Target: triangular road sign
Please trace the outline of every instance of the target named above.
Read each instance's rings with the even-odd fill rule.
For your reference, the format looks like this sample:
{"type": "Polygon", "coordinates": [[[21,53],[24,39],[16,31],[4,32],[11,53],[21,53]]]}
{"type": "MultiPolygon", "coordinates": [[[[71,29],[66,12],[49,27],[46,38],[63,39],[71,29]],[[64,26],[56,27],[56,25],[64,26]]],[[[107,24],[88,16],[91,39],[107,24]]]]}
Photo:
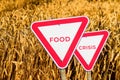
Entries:
{"type": "Polygon", "coordinates": [[[68,64],[72,56],[77,45],[78,44],[83,33],[88,24],[89,21],[87,17],[71,17],[73,18],[60,19],[45,21],[38,22],[34,22],[31,27],[32,30],[38,39],[49,54],[58,67],[62,69],[66,67],[67,67],[68,64]]]}
{"type": "Polygon", "coordinates": [[[81,39],[79,44],[78,45],[77,49],[75,51],[75,55],[78,60],[82,65],[85,70],[88,71],[92,70],[92,68],[93,68],[95,63],[97,60],[104,45],[107,39],[109,34],[108,31],[95,31],[97,32],[92,32],[84,33],[81,39]]]}

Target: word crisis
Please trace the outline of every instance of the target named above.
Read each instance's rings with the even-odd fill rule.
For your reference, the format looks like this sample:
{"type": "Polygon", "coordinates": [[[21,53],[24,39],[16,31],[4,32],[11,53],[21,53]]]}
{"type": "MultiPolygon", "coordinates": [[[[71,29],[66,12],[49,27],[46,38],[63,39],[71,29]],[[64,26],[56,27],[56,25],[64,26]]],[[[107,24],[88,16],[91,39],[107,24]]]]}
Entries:
{"type": "Polygon", "coordinates": [[[96,49],[96,46],[94,45],[90,45],[86,46],[79,46],[79,50],[83,50],[87,49],[88,50],[92,49],[96,49]]]}
{"type": "Polygon", "coordinates": [[[64,37],[50,37],[50,42],[69,42],[70,41],[70,37],[68,36],[64,37]]]}

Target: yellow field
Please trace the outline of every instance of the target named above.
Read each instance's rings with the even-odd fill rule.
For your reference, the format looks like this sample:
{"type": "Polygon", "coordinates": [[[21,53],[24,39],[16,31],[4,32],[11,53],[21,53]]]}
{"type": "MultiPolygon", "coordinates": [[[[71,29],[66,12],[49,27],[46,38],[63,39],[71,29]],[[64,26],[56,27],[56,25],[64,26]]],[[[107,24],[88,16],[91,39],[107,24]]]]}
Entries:
{"type": "MultiPolygon", "coordinates": [[[[92,71],[92,79],[95,80],[120,80],[120,1],[118,0],[86,0],[0,0],[0,80],[60,80],[60,74],[58,69],[54,63],[37,39],[30,29],[30,26],[32,22],[37,21],[54,19],[59,18],[64,18],[74,16],[88,16],[90,19],[90,23],[86,31],[86,32],[90,31],[107,30],[111,33],[104,48],[101,53],[99,58],[96,63],[94,68],[92,71]]],[[[66,69],[66,72],[67,80],[86,80],[86,73],[79,63],[74,56],[66,69]]]]}

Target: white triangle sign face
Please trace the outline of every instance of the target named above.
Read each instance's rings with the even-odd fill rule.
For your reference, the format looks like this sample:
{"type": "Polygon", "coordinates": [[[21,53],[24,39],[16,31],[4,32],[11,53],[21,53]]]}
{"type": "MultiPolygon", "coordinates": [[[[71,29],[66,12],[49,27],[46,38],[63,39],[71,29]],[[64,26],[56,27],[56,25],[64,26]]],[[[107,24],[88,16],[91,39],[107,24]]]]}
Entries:
{"type": "Polygon", "coordinates": [[[90,71],[93,67],[95,63],[99,56],[100,52],[101,51],[103,47],[105,42],[106,42],[107,39],[109,34],[108,31],[98,31],[96,32],[84,33],[82,38],[81,39],[81,40],[76,50],[75,51],[75,55],[76,57],[80,62],[86,71],[90,71]]]}
{"type": "Polygon", "coordinates": [[[31,27],[32,30],[35,34],[38,39],[49,54],[58,67],[62,69],[66,67],[67,67],[68,64],[74,52],[75,48],[79,42],[82,35],[89,22],[87,17],[76,17],[72,18],[60,19],[47,21],[37,22],[33,23],[31,27]]]}

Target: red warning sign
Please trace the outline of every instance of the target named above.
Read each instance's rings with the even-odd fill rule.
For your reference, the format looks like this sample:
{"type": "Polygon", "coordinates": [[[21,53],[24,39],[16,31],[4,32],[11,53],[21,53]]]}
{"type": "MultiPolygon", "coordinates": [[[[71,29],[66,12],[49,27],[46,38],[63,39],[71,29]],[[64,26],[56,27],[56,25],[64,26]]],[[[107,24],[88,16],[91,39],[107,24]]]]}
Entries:
{"type": "Polygon", "coordinates": [[[51,57],[58,67],[62,69],[66,67],[67,67],[68,64],[72,56],[77,45],[78,44],[83,33],[88,24],[89,21],[88,18],[83,16],[84,17],[75,17],[63,19],[59,19],[46,21],[42,21],[34,22],[31,26],[31,28],[34,33],[43,46],[51,57]]]}
{"type": "Polygon", "coordinates": [[[86,71],[90,71],[94,66],[95,63],[98,58],[103,47],[107,39],[109,34],[108,31],[95,31],[97,32],[92,32],[84,33],[81,39],[79,44],[78,45],[76,50],[75,51],[75,55],[78,60],[82,65],[83,67],[86,71]]]}

